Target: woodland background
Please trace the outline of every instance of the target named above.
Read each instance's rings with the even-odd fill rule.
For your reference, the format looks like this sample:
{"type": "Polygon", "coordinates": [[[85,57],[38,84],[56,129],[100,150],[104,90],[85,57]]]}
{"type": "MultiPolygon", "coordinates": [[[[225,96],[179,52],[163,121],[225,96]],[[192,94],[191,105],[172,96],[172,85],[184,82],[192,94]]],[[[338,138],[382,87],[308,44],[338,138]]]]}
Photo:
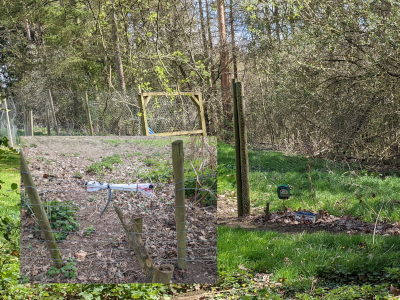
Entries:
{"type": "MultiPolygon", "coordinates": [[[[330,0],[326,1],[236,0],[157,0],[137,1],[115,0],[50,0],[14,1],[3,0],[0,12],[0,63],[1,95],[15,99],[18,113],[43,105],[44,97],[50,88],[55,94],[56,116],[61,125],[69,123],[71,119],[85,119],[83,96],[85,91],[96,93],[116,93],[121,101],[136,104],[138,91],[202,91],[204,99],[208,132],[228,141],[233,137],[230,92],[230,79],[235,78],[243,83],[248,116],[247,123],[250,146],[260,148],[287,149],[309,155],[317,155],[329,158],[357,160],[377,165],[399,165],[400,152],[399,145],[400,40],[399,35],[400,3],[389,0],[330,0]]],[[[46,120],[43,116],[36,116],[38,122],[46,120]]],[[[21,114],[16,122],[23,123],[21,114]]],[[[77,121],[68,126],[80,126],[77,121]]]]}

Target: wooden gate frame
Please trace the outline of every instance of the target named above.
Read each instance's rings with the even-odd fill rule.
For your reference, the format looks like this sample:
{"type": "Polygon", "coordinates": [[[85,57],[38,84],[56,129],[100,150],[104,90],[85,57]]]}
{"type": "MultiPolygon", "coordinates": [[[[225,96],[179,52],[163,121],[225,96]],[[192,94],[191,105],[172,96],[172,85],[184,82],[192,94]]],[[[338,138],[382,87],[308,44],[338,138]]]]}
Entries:
{"type": "Polygon", "coordinates": [[[149,133],[147,117],[146,108],[152,96],[189,96],[192,101],[196,106],[198,111],[200,130],[184,131],[177,131],[158,133],[150,134],[153,136],[176,136],[180,135],[201,134],[205,137],[207,135],[205,121],[203,104],[202,103],[202,93],[198,92],[173,92],[169,93],[163,92],[144,92],[139,95],[139,103],[141,114],[141,124],[142,134],[145,136],[149,136],[149,133]]]}

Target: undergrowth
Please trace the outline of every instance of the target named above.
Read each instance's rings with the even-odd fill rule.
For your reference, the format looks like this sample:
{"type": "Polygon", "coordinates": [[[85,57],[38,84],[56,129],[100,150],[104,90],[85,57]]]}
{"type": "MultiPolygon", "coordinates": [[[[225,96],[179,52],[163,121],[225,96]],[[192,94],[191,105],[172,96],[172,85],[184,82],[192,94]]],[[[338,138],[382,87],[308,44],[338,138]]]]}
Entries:
{"type": "Polygon", "coordinates": [[[109,156],[104,158],[99,162],[93,163],[87,167],[86,171],[91,174],[102,174],[104,173],[104,169],[113,170],[114,168],[114,164],[118,164],[123,162],[121,160],[119,155],[117,154],[112,155],[114,156],[109,156]]]}
{"type": "MultiPolygon", "coordinates": [[[[79,224],[76,218],[76,213],[79,209],[79,207],[70,201],[61,202],[56,200],[44,203],[44,207],[56,240],[64,240],[68,236],[70,232],[76,232],[79,228],[79,224]]],[[[27,214],[32,216],[33,214],[32,205],[28,197],[26,197],[21,199],[23,200],[22,205],[25,209],[27,214]]],[[[39,227],[35,226],[35,230],[39,231],[39,227]]]]}

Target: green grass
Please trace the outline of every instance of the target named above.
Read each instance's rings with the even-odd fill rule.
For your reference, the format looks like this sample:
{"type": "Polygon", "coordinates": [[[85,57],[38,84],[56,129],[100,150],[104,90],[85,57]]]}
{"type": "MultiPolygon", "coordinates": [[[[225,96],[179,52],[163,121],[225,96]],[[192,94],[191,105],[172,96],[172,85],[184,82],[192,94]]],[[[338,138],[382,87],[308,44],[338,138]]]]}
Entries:
{"type": "Polygon", "coordinates": [[[0,157],[0,183],[1,187],[0,192],[0,211],[6,206],[17,206],[20,202],[20,197],[18,189],[15,189],[15,183],[19,188],[20,182],[20,158],[18,153],[8,152],[4,152],[0,157]]]}
{"type": "Polygon", "coordinates": [[[105,169],[112,170],[114,169],[114,165],[117,164],[122,163],[122,159],[121,161],[119,154],[114,154],[113,156],[109,156],[104,158],[99,162],[93,163],[87,167],[86,171],[89,173],[94,174],[103,174],[105,169]]]}
{"type": "Polygon", "coordinates": [[[330,288],[342,285],[385,284],[400,284],[400,244],[396,236],[377,236],[376,244],[372,246],[372,236],[360,235],[335,234],[324,232],[309,234],[305,233],[295,234],[285,234],[267,231],[249,231],[238,228],[218,227],[218,272],[224,277],[237,271],[239,267],[248,269],[248,274],[263,273],[271,274],[271,281],[281,283],[287,293],[309,291],[313,284],[318,287],[330,288]],[[395,271],[389,270],[397,266],[395,271]]]}
{"type": "Polygon", "coordinates": [[[186,136],[180,137],[181,136],[178,137],[158,137],[151,139],[124,139],[126,140],[118,139],[110,139],[102,140],[101,142],[107,143],[116,147],[121,145],[124,144],[134,144],[148,146],[155,147],[159,147],[170,146],[174,140],[183,140],[185,144],[189,139],[190,138],[186,136]]]}
{"type": "MultiPolygon", "coordinates": [[[[316,211],[323,209],[334,215],[340,216],[348,214],[359,217],[366,221],[374,222],[381,207],[380,220],[391,221],[400,221],[400,178],[397,173],[387,174],[380,174],[362,169],[359,165],[352,165],[314,158],[310,159],[296,155],[285,155],[279,152],[255,151],[249,150],[249,167],[250,195],[253,206],[264,207],[267,201],[271,203],[271,211],[281,210],[283,206],[283,201],[278,199],[276,189],[279,184],[288,184],[294,187],[290,199],[285,202],[285,206],[296,210],[300,208],[316,211]]],[[[235,164],[235,151],[233,147],[223,143],[218,143],[218,192],[222,193],[236,189],[235,164]]]]}
{"type": "MultiPolygon", "coordinates": [[[[19,228],[20,224],[20,176],[20,158],[18,153],[2,146],[0,148],[0,183],[1,187],[0,192],[0,291],[8,284],[12,285],[17,283],[19,278],[19,270],[20,266],[18,256],[19,256],[20,236],[19,228]]],[[[2,137],[0,140],[3,144],[6,144],[6,140],[2,137]]]]}

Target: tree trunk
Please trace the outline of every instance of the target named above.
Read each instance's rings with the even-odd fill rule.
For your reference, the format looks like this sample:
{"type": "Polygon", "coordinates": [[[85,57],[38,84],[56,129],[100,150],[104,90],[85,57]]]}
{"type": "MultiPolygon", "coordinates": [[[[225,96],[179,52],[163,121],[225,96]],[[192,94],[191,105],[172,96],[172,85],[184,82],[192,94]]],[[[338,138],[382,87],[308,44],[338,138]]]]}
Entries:
{"type": "Polygon", "coordinates": [[[238,77],[237,65],[236,54],[235,34],[234,24],[233,11],[233,0],[230,0],[230,22],[231,32],[231,36],[232,42],[231,40],[232,54],[232,58],[234,75],[234,79],[237,79],[238,77]]]}
{"type": "Polygon", "coordinates": [[[115,50],[115,63],[116,61],[117,74],[120,90],[125,97],[126,93],[126,90],[124,74],[120,48],[117,27],[117,17],[116,17],[114,1],[111,1],[112,9],[111,8],[112,33],[112,37],[113,43],[115,47],[114,52],[115,50]]]}
{"type": "Polygon", "coordinates": [[[200,0],[198,1],[199,5],[200,21],[201,26],[201,30],[203,46],[204,51],[206,58],[208,55],[208,50],[206,34],[205,24],[203,10],[202,4],[202,0],[200,0]]]}
{"type": "Polygon", "coordinates": [[[209,49],[212,50],[213,48],[212,37],[211,30],[211,26],[210,13],[208,0],[205,0],[206,5],[206,9],[207,15],[206,13],[207,21],[207,27],[208,35],[209,49]]]}
{"type": "Polygon", "coordinates": [[[279,12],[278,7],[276,4],[274,10],[273,14],[275,26],[276,38],[279,42],[280,40],[280,31],[279,16],[279,12]]]}
{"type": "Polygon", "coordinates": [[[223,104],[223,110],[228,121],[231,122],[233,114],[232,115],[232,110],[230,98],[229,68],[228,61],[228,53],[226,32],[225,21],[225,15],[224,0],[218,0],[217,7],[218,5],[218,20],[220,37],[221,55],[220,59],[221,79],[222,98],[223,104]]]}
{"type": "Polygon", "coordinates": [[[25,19],[26,35],[27,40],[30,41],[31,41],[31,34],[30,25],[28,19],[25,19]]]}

